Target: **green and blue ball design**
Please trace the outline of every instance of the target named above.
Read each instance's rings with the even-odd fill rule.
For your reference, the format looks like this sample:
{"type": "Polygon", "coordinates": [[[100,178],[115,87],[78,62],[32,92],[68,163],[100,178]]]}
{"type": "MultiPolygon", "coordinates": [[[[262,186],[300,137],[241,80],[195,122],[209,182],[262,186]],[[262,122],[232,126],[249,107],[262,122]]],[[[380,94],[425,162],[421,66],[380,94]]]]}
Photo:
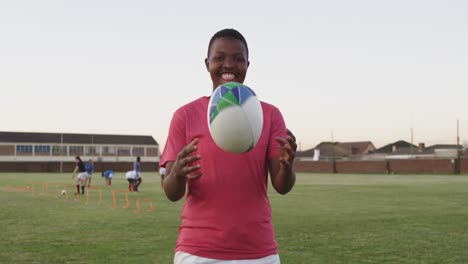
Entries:
{"type": "Polygon", "coordinates": [[[234,105],[241,106],[252,96],[256,96],[255,92],[247,86],[240,83],[234,82],[229,82],[219,86],[212,95],[209,108],[209,123],[211,123],[221,111],[227,107],[230,107],[234,105]]]}
{"type": "Polygon", "coordinates": [[[263,128],[263,114],[261,104],[253,90],[245,85],[237,82],[230,82],[221,85],[215,89],[210,99],[207,114],[207,118],[210,134],[217,145],[224,150],[233,153],[245,153],[252,149],[258,141],[263,128]]]}

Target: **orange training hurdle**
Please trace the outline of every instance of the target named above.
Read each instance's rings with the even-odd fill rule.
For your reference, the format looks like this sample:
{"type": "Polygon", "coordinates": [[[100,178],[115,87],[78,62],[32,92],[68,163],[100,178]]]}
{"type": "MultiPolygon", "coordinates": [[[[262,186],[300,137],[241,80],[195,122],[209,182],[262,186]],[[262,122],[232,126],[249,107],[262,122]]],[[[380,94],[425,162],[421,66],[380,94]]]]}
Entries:
{"type": "MultiPolygon", "coordinates": [[[[64,185],[65,195],[65,200],[67,201],[69,200],[68,191],[68,187],[72,187],[72,190],[76,190],[76,185],[74,184],[66,184],[64,185]]],[[[75,200],[80,201],[80,195],[79,191],[76,195],[76,196],[75,200]]]]}
{"type": "Polygon", "coordinates": [[[113,204],[113,208],[117,208],[116,192],[117,193],[124,193],[125,195],[126,203],[127,204],[121,207],[123,208],[128,208],[130,207],[130,203],[128,197],[128,191],[126,190],[112,190],[113,204]]]}
{"type": "Polygon", "coordinates": [[[7,184],[6,187],[7,187],[7,191],[10,192],[16,191],[17,192],[21,191],[26,192],[30,192],[31,190],[30,191],[30,186],[13,186],[9,184],[7,184]]]}
{"type": "Polygon", "coordinates": [[[33,182],[32,184],[31,193],[32,191],[32,196],[35,196],[35,187],[36,185],[40,185],[42,188],[41,194],[45,194],[45,184],[43,182],[37,181],[39,182],[33,182]]]}
{"type": "Polygon", "coordinates": [[[48,197],[49,195],[49,186],[51,185],[55,185],[56,193],[57,198],[60,194],[60,190],[57,183],[49,183],[49,182],[45,184],[46,194],[48,197]]]}
{"type": "Polygon", "coordinates": [[[99,199],[98,203],[99,205],[102,204],[102,191],[101,187],[98,186],[98,187],[91,186],[87,188],[86,195],[86,204],[89,204],[89,199],[91,191],[92,190],[97,190],[99,193],[99,199]]]}
{"type": "Polygon", "coordinates": [[[29,192],[31,191],[30,186],[15,186],[15,188],[17,192],[21,191],[25,192],[29,192]]]}
{"type": "Polygon", "coordinates": [[[145,198],[143,199],[138,199],[136,200],[136,204],[137,210],[136,208],[135,213],[139,213],[141,209],[140,203],[143,202],[145,202],[149,204],[149,208],[145,211],[151,211],[155,210],[154,204],[153,203],[151,199],[149,198],[145,198]]]}

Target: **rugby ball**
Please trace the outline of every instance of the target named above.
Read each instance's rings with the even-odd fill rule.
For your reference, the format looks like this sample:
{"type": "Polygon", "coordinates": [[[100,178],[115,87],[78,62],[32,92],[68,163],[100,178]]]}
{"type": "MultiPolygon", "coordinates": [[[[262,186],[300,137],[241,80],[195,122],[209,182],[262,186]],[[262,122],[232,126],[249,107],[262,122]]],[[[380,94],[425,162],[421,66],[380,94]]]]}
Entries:
{"type": "Polygon", "coordinates": [[[255,147],[260,137],[263,127],[263,114],[261,104],[258,98],[253,90],[247,86],[236,82],[228,82],[217,87],[214,91],[210,99],[207,114],[208,123],[210,134],[216,145],[227,152],[236,153],[245,153],[255,147]]]}

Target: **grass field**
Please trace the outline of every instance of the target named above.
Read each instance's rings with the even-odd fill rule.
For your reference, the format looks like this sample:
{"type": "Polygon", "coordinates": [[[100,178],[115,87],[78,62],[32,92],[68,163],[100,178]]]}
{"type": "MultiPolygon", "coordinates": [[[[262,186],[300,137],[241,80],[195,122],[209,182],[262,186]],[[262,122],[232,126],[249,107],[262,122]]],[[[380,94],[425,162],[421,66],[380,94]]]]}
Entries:
{"type": "MultiPolygon", "coordinates": [[[[468,263],[468,176],[400,175],[354,175],[298,174],[297,182],[292,192],[283,196],[270,192],[276,236],[280,246],[280,256],[283,264],[321,263],[468,263]]],[[[93,177],[93,186],[101,186],[103,193],[103,204],[98,204],[98,193],[93,191],[89,205],[83,196],[79,202],[73,200],[74,196],[67,202],[63,196],[55,197],[55,186],[49,185],[50,196],[42,195],[40,185],[35,185],[35,197],[31,192],[9,191],[7,186],[26,186],[38,181],[46,183],[71,184],[70,174],[22,173],[0,173],[0,263],[172,263],[174,246],[183,202],[172,203],[167,200],[159,186],[159,175],[148,173],[144,174],[140,193],[129,193],[130,208],[121,208],[125,203],[124,195],[118,196],[118,207],[114,208],[110,189],[126,189],[126,184],[123,173],[117,173],[112,188],[104,187],[104,181],[98,174],[93,177]],[[141,211],[136,214],[136,199],[150,198],[155,206],[155,211],[147,211],[149,203],[142,204],[141,211]]]]}

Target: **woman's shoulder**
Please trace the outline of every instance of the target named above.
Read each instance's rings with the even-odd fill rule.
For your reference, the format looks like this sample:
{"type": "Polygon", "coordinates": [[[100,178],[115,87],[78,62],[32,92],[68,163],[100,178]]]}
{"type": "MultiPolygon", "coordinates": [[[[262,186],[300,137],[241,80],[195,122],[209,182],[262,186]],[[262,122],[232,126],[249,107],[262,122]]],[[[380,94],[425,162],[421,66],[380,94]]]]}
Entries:
{"type": "Polygon", "coordinates": [[[210,98],[207,96],[202,96],[183,105],[178,108],[175,112],[177,114],[182,114],[193,113],[199,110],[207,109],[207,107],[210,98]]]}
{"type": "Polygon", "coordinates": [[[266,112],[275,112],[280,113],[280,112],[279,108],[272,104],[267,102],[261,101],[260,102],[262,107],[262,111],[265,113],[266,112]]]}
{"type": "Polygon", "coordinates": [[[189,108],[198,107],[202,105],[206,105],[209,101],[210,99],[211,98],[207,96],[203,96],[189,102],[179,108],[189,108]]]}

